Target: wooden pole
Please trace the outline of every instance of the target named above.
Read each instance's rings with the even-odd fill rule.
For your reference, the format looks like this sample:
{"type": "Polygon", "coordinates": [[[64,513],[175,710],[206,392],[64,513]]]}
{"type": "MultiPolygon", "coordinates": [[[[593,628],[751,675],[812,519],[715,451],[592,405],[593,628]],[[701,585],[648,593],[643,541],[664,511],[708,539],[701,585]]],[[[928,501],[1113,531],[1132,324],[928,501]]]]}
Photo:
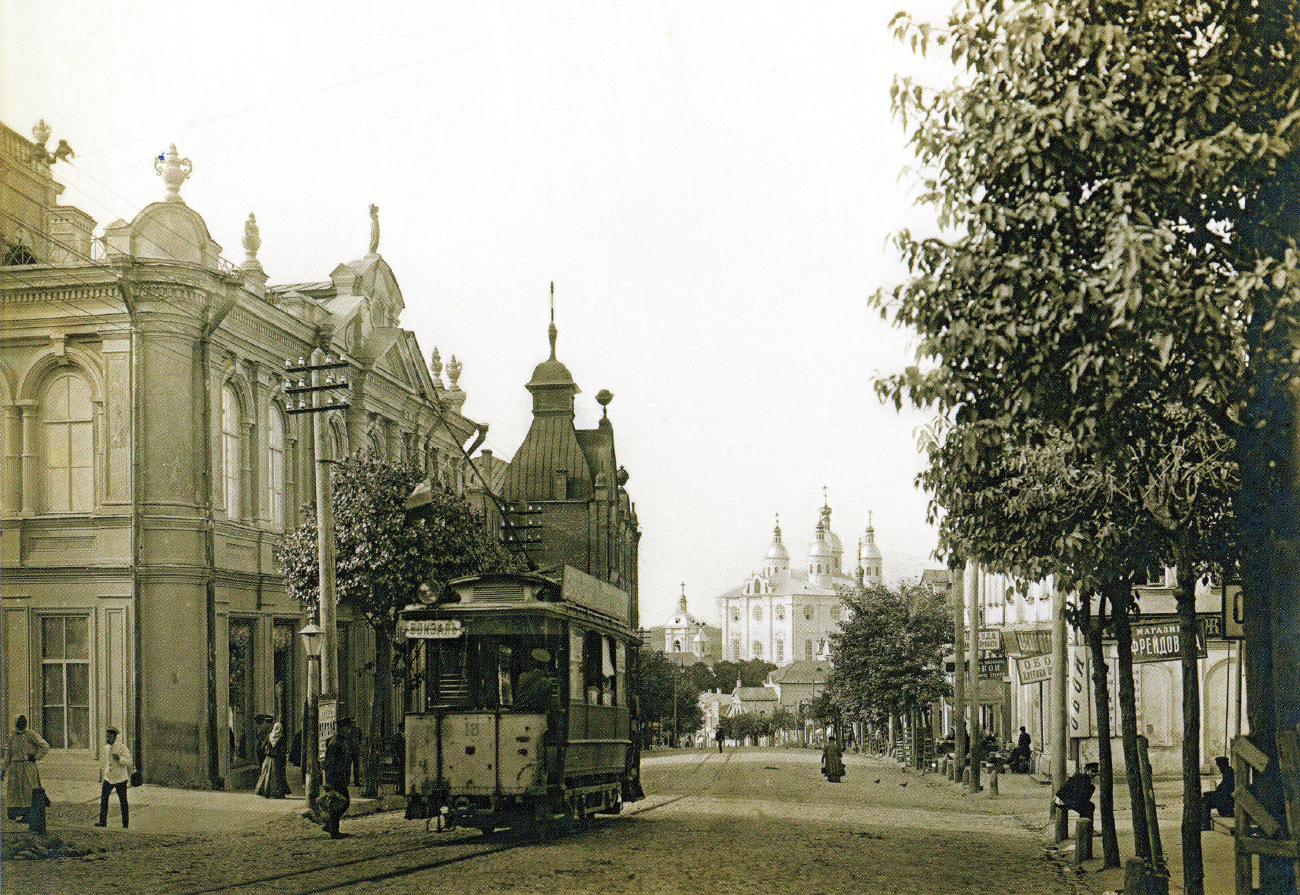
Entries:
{"type": "Polygon", "coordinates": [[[982,753],[982,739],[980,717],[980,689],[978,673],[979,655],[980,602],[978,565],[968,560],[965,570],[965,587],[968,616],[969,655],[968,659],[970,684],[968,694],[969,710],[971,722],[970,765],[971,770],[969,792],[974,793],[981,791],[980,776],[982,753]]]}
{"type": "Polygon", "coordinates": [[[965,581],[963,572],[955,569],[951,572],[953,580],[950,586],[953,603],[954,647],[954,780],[962,780],[962,772],[966,762],[967,748],[965,713],[965,683],[966,669],[965,665],[964,624],[965,581]]]}
{"type": "MultiPolygon", "coordinates": [[[[1066,768],[1067,754],[1066,742],[1067,686],[1066,621],[1064,613],[1064,596],[1052,581],[1052,676],[1050,686],[1051,711],[1049,721],[1051,756],[1052,796],[1061,789],[1067,778],[1066,768]]],[[[1055,841],[1060,842],[1068,838],[1068,811],[1061,809],[1056,812],[1054,835],[1055,841]]]]}

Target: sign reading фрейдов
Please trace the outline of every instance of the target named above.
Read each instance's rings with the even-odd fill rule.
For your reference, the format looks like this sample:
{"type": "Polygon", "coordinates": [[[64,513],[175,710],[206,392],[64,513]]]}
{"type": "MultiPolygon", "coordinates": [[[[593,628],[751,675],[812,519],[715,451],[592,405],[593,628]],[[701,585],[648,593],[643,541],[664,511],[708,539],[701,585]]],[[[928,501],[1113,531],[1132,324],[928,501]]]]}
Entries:
{"type": "MultiPolygon", "coordinates": [[[[1136,624],[1132,626],[1133,662],[1152,662],[1176,660],[1181,656],[1181,645],[1178,621],[1163,621],[1158,623],[1136,624]]],[[[1204,659],[1207,655],[1204,626],[1198,621],[1196,639],[1197,656],[1204,659]]]]}

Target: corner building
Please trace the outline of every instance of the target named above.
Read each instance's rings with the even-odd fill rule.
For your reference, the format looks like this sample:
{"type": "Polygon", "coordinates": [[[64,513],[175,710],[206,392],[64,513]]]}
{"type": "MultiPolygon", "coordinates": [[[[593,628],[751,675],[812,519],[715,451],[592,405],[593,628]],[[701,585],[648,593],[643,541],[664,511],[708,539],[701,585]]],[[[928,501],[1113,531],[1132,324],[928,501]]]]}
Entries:
{"type": "Polygon", "coordinates": [[[613,395],[603,389],[596,397],[604,410],[596,429],[577,429],[575,421],[575,397],[580,391],[566,366],[556,356],[557,329],[553,321],[549,326],[550,358],[537,365],[526,387],[533,395],[533,422],[502,479],[501,494],[504,505],[502,532],[506,544],[524,555],[533,569],[546,570],[569,565],[620,588],[629,595],[631,627],[638,628],[638,546],[641,535],[634,506],[625,488],[629,473],[617,463],[613,427],[607,413],[613,395]]]}
{"type": "MultiPolygon", "coordinates": [[[[7,726],[21,712],[52,746],[43,769],[48,776],[95,780],[106,725],[120,728],[148,782],[199,788],[244,788],[256,781],[256,714],[280,717],[291,740],[301,725],[306,675],[300,629],[307,619],[287,593],[274,553],[316,494],[311,414],[293,414],[283,386],[285,361],[320,348],[347,359],[351,407],[329,411],[323,420],[331,459],[364,450],[417,464],[455,484],[464,478],[460,449],[477,427],[458,412],[465,395],[442,382],[439,362],[432,375],[412,334],[398,325],[404,303],[395,276],[378,252],[377,222],[365,257],[337,266],[325,281],[270,288],[256,255],[262,241],[252,214],[243,229],[244,263],[226,261],[202,217],[179,196],[192,166],[174,148],[157,162],[167,195],[127,221],[108,224],[102,242],[92,239],[93,219],[56,201],[60,188],[39,146],[0,125],[0,208],[16,210],[0,216],[0,396],[4,477],[0,483],[0,711],[7,726]]],[[[338,612],[338,707],[366,723],[374,676],[363,672],[374,651],[369,626],[342,604],[338,612]]]]}

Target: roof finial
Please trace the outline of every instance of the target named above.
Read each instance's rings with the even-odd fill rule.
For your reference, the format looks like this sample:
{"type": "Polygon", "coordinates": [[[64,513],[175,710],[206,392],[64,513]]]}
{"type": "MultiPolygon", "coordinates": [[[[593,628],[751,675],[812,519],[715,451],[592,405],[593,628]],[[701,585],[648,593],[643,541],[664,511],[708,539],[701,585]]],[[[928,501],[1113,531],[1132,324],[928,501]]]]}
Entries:
{"type": "Polygon", "coordinates": [[[369,209],[371,220],[369,254],[374,255],[378,254],[378,248],[380,236],[380,228],[378,215],[379,209],[377,204],[370,204],[369,209]]]}
{"type": "Polygon", "coordinates": [[[777,513],[774,531],[774,539],[776,543],[780,543],[781,537],[781,531],[779,523],[779,513],[777,513]]]}
{"type": "Polygon", "coordinates": [[[185,204],[179,193],[180,186],[190,175],[192,171],[192,163],[190,159],[180,157],[175,144],[171,144],[168,150],[155,157],[154,164],[157,174],[163,177],[167,192],[164,201],[185,204]]]}
{"type": "Polygon", "coordinates": [[[548,333],[551,349],[551,353],[550,360],[556,360],[556,344],[558,332],[555,322],[554,315],[554,281],[551,281],[550,288],[550,323],[548,329],[548,333]]]}

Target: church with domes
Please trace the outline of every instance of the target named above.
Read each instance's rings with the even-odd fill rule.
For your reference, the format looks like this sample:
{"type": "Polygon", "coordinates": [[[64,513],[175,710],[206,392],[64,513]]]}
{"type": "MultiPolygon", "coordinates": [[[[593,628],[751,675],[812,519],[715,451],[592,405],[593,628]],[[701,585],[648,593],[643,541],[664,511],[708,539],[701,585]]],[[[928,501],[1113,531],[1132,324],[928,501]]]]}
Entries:
{"type": "Polygon", "coordinates": [[[844,572],[842,540],[831,530],[831,508],[824,504],[804,563],[794,563],[782,539],[779,517],[760,572],[752,574],[743,584],[717,597],[722,622],[721,633],[724,658],[733,661],[760,659],[783,667],[795,661],[827,658],[830,651],[829,634],[837,629],[845,617],[841,594],[863,584],[868,586],[882,584],[882,556],[874,541],[874,530],[869,522],[864,539],[859,542],[858,565],[853,576],[844,572]]]}

